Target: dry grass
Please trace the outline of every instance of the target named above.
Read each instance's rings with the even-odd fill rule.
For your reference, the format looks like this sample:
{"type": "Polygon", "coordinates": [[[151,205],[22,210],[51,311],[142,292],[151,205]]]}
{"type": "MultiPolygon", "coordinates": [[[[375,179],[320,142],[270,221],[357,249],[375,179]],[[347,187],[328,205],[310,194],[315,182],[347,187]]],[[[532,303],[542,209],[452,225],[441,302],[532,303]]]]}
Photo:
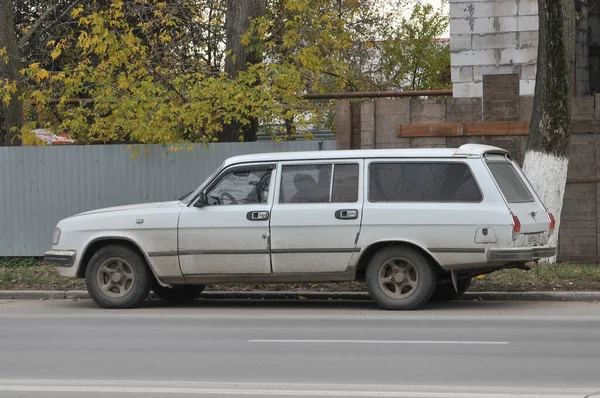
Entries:
{"type": "Polygon", "coordinates": [[[543,264],[533,264],[531,271],[526,271],[515,269],[501,271],[484,276],[482,279],[475,279],[470,291],[600,291],[600,267],[594,264],[578,264],[560,263],[551,265],[543,264]]]}
{"type": "Polygon", "coordinates": [[[85,285],[83,279],[74,279],[61,277],[52,266],[45,265],[41,265],[38,261],[37,265],[0,265],[0,290],[74,290],[85,289],[85,285]]]}

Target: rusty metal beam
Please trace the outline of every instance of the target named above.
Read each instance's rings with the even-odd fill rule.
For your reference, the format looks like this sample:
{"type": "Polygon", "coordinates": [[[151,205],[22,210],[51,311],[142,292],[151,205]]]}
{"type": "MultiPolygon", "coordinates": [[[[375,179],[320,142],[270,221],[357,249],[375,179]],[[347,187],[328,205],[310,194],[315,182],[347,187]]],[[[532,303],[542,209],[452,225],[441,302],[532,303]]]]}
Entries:
{"type": "Polygon", "coordinates": [[[528,122],[467,122],[465,123],[453,122],[451,123],[435,123],[413,124],[401,124],[397,126],[397,133],[398,137],[434,137],[457,136],[485,136],[508,135],[528,135],[528,122]]]}
{"type": "Polygon", "coordinates": [[[384,91],[362,92],[340,92],[334,93],[312,94],[308,94],[304,95],[304,98],[309,100],[330,99],[341,99],[364,98],[381,98],[404,97],[416,97],[425,96],[429,97],[438,96],[452,96],[452,89],[448,90],[431,90],[409,91],[384,91]]]}
{"type": "MultiPolygon", "coordinates": [[[[363,92],[337,92],[331,93],[305,94],[302,98],[309,100],[332,99],[370,98],[381,98],[404,97],[418,97],[423,96],[428,97],[451,96],[453,92],[450,88],[449,90],[429,90],[407,91],[385,91],[363,92]]],[[[70,98],[63,101],[69,104],[88,102],[93,102],[94,98],[70,98]]],[[[49,102],[54,104],[61,102],[61,99],[50,99],[49,102]]]]}

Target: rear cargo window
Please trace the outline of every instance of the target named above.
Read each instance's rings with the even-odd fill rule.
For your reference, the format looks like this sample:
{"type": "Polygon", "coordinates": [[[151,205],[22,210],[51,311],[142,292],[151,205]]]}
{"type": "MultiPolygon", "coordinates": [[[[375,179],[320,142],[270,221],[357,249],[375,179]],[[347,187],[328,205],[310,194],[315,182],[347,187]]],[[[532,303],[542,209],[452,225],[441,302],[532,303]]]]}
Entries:
{"type": "Polygon", "coordinates": [[[487,165],[508,203],[532,202],[534,199],[531,193],[526,186],[511,163],[505,161],[503,162],[488,162],[487,165]]]}
{"type": "Polygon", "coordinates": [[[372,163],[369,168],[369,201],[374,202],[479,202],[483,199],[481,192],[468,166],[462,163],[415,163],[372,163]]]}

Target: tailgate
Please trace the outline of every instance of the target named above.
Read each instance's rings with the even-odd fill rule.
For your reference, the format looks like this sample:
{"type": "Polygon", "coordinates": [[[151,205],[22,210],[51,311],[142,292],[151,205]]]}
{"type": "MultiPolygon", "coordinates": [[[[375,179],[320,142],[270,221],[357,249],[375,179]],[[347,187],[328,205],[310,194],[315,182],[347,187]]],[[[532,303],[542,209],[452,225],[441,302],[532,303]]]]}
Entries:
{"type": "Polygon", "coordinates": [[[520,234],[515,234],[514,239],[515,246],[534,246],[546,243],[549,235],[551,219],[544,206],[516,163],[504,155],[488,155],[485,156],[485,161],[507,204],[513,215],[518,219],[513,222],[520,224],[520,234]]]}

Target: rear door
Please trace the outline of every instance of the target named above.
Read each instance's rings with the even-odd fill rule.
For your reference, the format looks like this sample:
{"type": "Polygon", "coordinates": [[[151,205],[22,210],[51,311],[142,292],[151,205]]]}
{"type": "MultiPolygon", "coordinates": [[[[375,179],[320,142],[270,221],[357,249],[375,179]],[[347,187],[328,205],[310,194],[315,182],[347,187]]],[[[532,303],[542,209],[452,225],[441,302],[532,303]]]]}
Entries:
{"type": "Polygon", "coordinates": [[[498,154],[485,154],[485,161],[512,214],[517,217],[520,224],[520,236],[514,242],[515,246],[533,246],[547,243],[546,242],[550,226],[550,219],[547,211],[530,185],[521,170],[516,163],[506,156],[498,154]]]}
{"type": "Polygon", "coordinates": [[[347,272],[352,264],[353,255],[358,251],[356,244],[362,217],[362,160],[342,160],[326,161],[282,162],[279,167],[276,200],[272,209],[271,228],[271,253],[273,274],[292,273],[316,273],[337,274],[347,272]]]}

